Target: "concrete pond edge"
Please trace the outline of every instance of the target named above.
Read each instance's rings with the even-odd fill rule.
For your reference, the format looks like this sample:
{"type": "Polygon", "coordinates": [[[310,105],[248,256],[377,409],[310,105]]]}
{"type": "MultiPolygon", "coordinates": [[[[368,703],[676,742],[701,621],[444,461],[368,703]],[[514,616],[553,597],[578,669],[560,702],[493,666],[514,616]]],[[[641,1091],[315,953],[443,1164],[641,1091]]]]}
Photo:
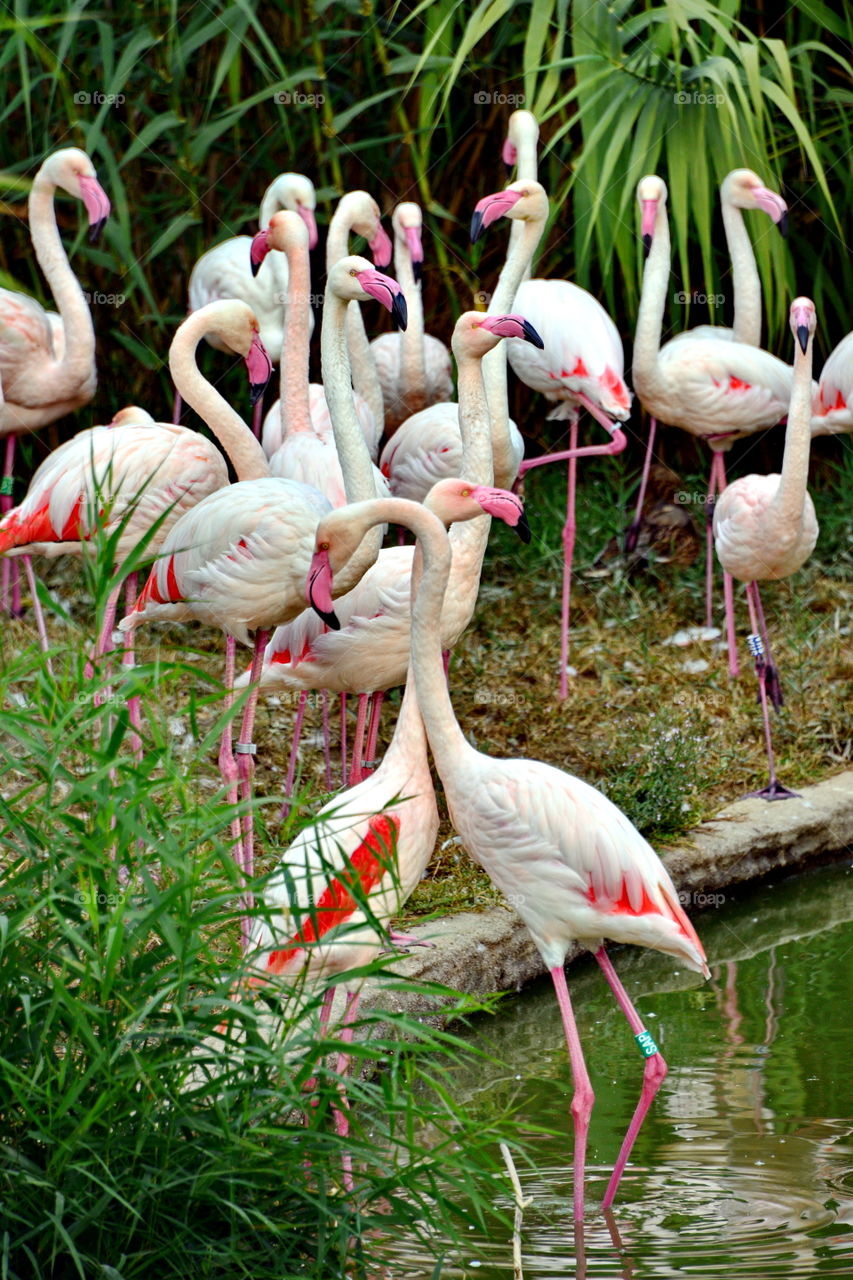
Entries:
{"type": "MultiPolygon", "coordinates": [[[[659,851],[676,886],[683,906],[690,916],[715,903],[714,895],[727,887],[786,870],[805,870],[810,866],[853,859],[853,768],[803,789],[796,798],[770,802],[752,797],[736,801],[692,831],[684,842],[673,848],[659,851]]],[[[459,913],[414,926],[407,933],[432,946],[412,948],[395,962],[388,978],[403,977],[410,981],[436,983],[477,997],[517,989],[546,972],[542,961],[517,913],[509,905],[481,913],[459,913]]],[[[435,997],[402,991],[382,978],[365,983],[360,1010],[383,1010],[435,1016],[441,1007],[435,997]]],[[[582,950],[575,946],[566,959],[571,962],[582,950]]]]}

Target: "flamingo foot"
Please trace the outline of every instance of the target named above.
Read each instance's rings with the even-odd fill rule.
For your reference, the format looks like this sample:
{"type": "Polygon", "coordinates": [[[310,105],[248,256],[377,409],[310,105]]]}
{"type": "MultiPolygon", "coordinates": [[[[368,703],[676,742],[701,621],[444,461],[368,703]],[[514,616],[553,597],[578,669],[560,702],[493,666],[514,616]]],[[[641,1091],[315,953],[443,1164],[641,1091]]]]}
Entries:
{"type": "Polygon", "coordinates": [[[773,663],[769,663],[764,666],[763,679],[767,694],[775,710],[779,712],[784,704],[784,700],[778,670],[773,663]]]}
{"type": "Polygon", "coordinates": [[[410,947],[419,947],[431,949],[435,949],[436,944],[429,941],[420,939],[408,934],[392,931],[389,935],[389,940],[393,945],[386,949],[386,953],[391,953],[398,950],[403,953],[407,952],[410,947]]]}
{"type": "Polygon", "coordinates": [[[778,780],[774,778],[768,784],[765,788],[747,793],[747,798],[760,798],[768,801],[783,800],[790,798],[799,798],[800,794],[793,791],[783,786],[778,780]]]}
{"type": "Polygon", "coordinates": [[[631,523],[625,533],[623,548],[626,554],[630,554],[634,552],[638,542],[641,526],[641,520],[635,519],[631,523]]]}

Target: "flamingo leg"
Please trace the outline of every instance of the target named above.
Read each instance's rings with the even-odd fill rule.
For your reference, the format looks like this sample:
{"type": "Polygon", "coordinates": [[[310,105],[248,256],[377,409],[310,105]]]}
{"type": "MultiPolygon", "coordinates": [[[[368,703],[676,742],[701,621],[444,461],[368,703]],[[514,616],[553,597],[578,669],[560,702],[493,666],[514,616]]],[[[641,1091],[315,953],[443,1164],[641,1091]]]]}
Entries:
{"type": "Polygon", "coordinates": [[[759,630],[765,648],[765,681],[771,702],[776,711],[781,710],[784,702],[778,668],[773,660],[763,607],[757,582],[754,582],[754,600],[759,630]]]}
{"type": "Polygon", "coordinates": [[[705,588],[706,626],[710,628],[713,624],[713,584],[714,562],[713,521],[714,502],[716,494],[717,464],[718,453],[714,452],[712,456],[705,507],[706,541],[706,577],[705,588]]]}
{"type": "MultiPolygon", "coordinates": [[[[20,570],[15,557],[3,557],[0,581],[0,608],[11,616],[18,616],[20,612],[20,570]],[[8,599],[10,588],[12,592],[12,600],[8,599]]],[[[0,482],[0,514],[4,515],[13,507],[14,463],[16,448],[16,435],[8,435],[6,442],[3,476],[0,482]]]]}
{"type": "MultiPolygon", "coordinates": [[[[45,621],[37,593],[37,586],[31,556],[24,556],[23,558],[25,572],[33,604],[41,650],[44,654],[48,653],[49,645],[45,621]]],[[[53,677],[53,668],[49,657],[46,657],[46,664],[49,674],[53,677]]]]}
{"type": "Polygon", "coordinates": [[[791,791],[779,782],[776,774],[768,705],[768,682],[772,687],[774,680],[778,685],[778,675],[765,659],[764,648],[759,632],[759,611],[761,607],[756,583],[752,582],[747,584],[746,588],[752,634],[749,638],[750,649],[754,653],[756,674],[759,685],[759,694],[762,710],[766,750],[768,762],[769,778],[767,786],[762,789],[748,794],[771,801],[795,797],[799,794],[791,791]]]}
{"type": "Polygon", "coordinates": [[[330,716],[329,691],[324,689],[321,694],[323,738],[325,781],[326,790],[330,792],[332,788],[331,759],[330,716]]]}
{"type": "Polygon", "coordinates": [[[648,440],[644,460],[637,503],[633,519],[626,533],[624,545],[625,552],[629,554],[635,550],[637,543],[641,526],[642,514],[653,452],[657,426],[657,420],[652,416],[650,423],[648,440]]]}
{"type": "MultiPolygon", "coordinates": [[[[139,696],[133,696],[128,701],[128,716],[132,728],[131,747],[138,763],[142,760],[141,725],[141,700],[139,696]]],[[[125,585],[125,613],[130,614],[136,602],[138,578],[136,572],[132,572],[127,578],[125,585]]],[[[122,664],[127,671],[134,668],[134,632],[132,628],[124,633],[124,652],[122,664]]]]}
{"type": "Polygon", "coordinates": [[[306,689],[300,691],[297,711],[294,723],[288,764],[288,768],[284,786],[284,801],[279,814],[282,821],[288,817],[290,810],[290,798],[292,794],[298,751],[308,694],[306,689]]]}
{"type": "MultiPolygon", "coordinates": [[[[732,575],[724,571],[723,575],[724,597],[727,643],[729,663],[729,673],[732,678],[737,678],[740,674],[734,618],[734,585],[732,575]]],[[[717,452],[714,457],[717,464],[717,472],[716,487],[718,493],[722,493],[727,486],[727,481],[725,465],[725,455],[721,452],[717,452]]]]}
{"type": "Polygon", "coordinates": [[[582,1222],[584,1215],[584,1183],[586,1152],[590,1118],[595,1097],[589,1078],[575,1022],[563,967],[555,966],[550,971],[560,1009],[569,1055],[574,1085],[574,1094],[571,1106],[575,1133],[573,1168],[574,1172],[574,1190],[573,1201],[575,1222],[582,1222]]]}
{"type": "Polygon", "coordinates": [[[570,612],[571,577],[576,528],[576,481],[577,463],[576,458],[577,422],[575,419],[570,426],[570,453],[576,456],[569,457],[567,475],[567,513],[562,535],[563,549],[563,580],[562,585],[560,674],[559,697],[563,701],[568,695],[568,643],[570,612]]]}
{"type": "MultiPolygon", "coordinates": [[[[349,1132],[347,1113],[349,1107],[344,1080],[349,1068],[350,1056],[343,1050],[338,1056],[336,1067],[336,1073],[340,1079],[338,1087],[341,1101],[341,1108],[333,1107],[335,1129],[339,1136],[346,1138],[349,1132]]],[[[346,1044],[351,1043],[353,1036],[353,1025],[357,1012],[359,1000],[359,992],[346,992],[346,1007],[343,1017],[339,1034],[341,1041],[346,1044]]],[[[348,1151],[343,1151],[342,1158],[343,1182],[346,1191],[353,1191],[352,1158],[348,1151]]]]}
{"type": "Polygon", "coordinates": [[[368,726],[365,753],[365,758],[362,769],[362,778],[375,771],[376,763],[375,755],[376,751],[380,716],[385,696],[384,691],[378,690],[372,694],[370,716],[368,726]]]}
{"type": "Polygon", "coordinates": [[[230,713],[233,703],[233,687],[235,671],[236,641],[232,635],[226,635],[225,687],[226,691],[224,703],[227,716],[222,736],[218,761],[221,775],[226,790],[227,800],[233,815],[230,826],[235,862],[242,869],[242,835],[240,819],[236,811],[238,800],[238,772],[233,750],[233,739],[232,722],[230,713]]]}
{"type": "MultiPolygon", "coordinates": [[[[255,767],[254,762],[256,747],[252,740],[252,734],[260,688],[259,681],[263,657],[271,632],[260,628],[256,633],[250,676],[250,692],[245,708],[239,738],[235,747],[241,801],[245,810],[242,820],[243,833],[241,855],[244,885],[252,879],[254,872],[254,817],[252,801],[252,781],[255,767]]],[[[242,937],[244,950],[249,946],[250,920],[247,914],[242,921],[242,937]]],[[[247,913],[252,907],[252,894],[247,889],[244,893],[244,906],[247,913]]]]}
{"type": "Polygon", "coordinates": [[[341,785],[346,787],[347,779],[347,697],[346,693],[340,693],[340,729],[341,751],[341,785]]]}
{"type": "MultiPolygon", "coordinates": [[[[91,656],[86,665],[84,673],[87,679],[92,679],[95,674],[95,665],[98,659],[106,655],[111,639],[114,628],[118,598],[121,590],[121,582],[113,588],[107,599],[101,631],[91,656]]],[[[96,706],[100,706],[109,694],[109,689],[104,689],[96,692],[94,700],[96,706]]]]}
{"type": "Polygon", "coordinates": [[[606,1210],[612,1205],[625,1167],[646,1115],[667,1074],[667,1065],[637,1012],[615,971],[603,945],[594,955],[599,964],[614,995],[628,1022],[645,1058],[644,1074],[641,1095],[625,1137],[605,1194],[602,1207],[606,1210]]]}
{"type": "Polygon", "coordinates": [[[351,766],[349,776],[348,785],[353,786],[361,780],[365,729],[366,724],[368,695],[364,693],[358,695],[358,705],[351,766]]]}

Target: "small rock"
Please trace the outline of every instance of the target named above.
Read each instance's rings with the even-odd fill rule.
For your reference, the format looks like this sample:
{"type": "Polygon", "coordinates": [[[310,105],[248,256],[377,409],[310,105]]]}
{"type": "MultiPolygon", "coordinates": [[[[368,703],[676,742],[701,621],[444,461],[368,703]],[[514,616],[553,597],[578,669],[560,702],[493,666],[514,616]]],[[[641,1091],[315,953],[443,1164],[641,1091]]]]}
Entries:
{"type": "Polygon", "coordinates": [[[710,664],[704,659],[686,660],[681,666],[681,670],[688,674],[699,674],[709,669],[710,664]]]}
{"type": "Polygon", "coordinates": [[[665,646],[685,647],[696,642],[703,641],[717,640],[722,634],[720,628],[695,626],[677,631],[673,636],[669,637],[661,642],[665,646]]]}

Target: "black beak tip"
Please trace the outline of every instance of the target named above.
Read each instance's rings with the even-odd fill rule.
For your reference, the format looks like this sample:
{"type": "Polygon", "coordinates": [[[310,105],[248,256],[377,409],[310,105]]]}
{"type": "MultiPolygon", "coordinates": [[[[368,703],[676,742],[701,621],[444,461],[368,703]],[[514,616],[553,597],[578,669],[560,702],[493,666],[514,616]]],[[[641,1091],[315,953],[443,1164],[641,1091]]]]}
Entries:
{"type": "Polygon", "coordinates": [[[97,242],[100,237],[107,219],[105,216],[90,226],[88,237],[89,242],[93,244],[97,242]]]}
{"type": "Polygon", "coordinates": [[[413,276],[416,283],[421,283],[423,272],[423,266],[422,262],[413,261],[412,266],[413,276]]]}
{"type": "Polygon", "coordinates": [[[392,317],[400,329],[405,331],[407,327],[408,317],[407,306],[405,298],[402,293],[398,293],[394,297],[391,310],[392,317]]]}
{"type": "Polygon", "coordinates": [[[342,628],[340,622],[336,614],[332,611],[325,611],[312,602],[312,607],[315,612],[330,630],[338,631],[342,628]]]}
{"type": "Polygon", "coordinates": [[[260,383],[254,383],[250,384],[250,403],[253,408],[263,396],[267,385],[267,381],[260,383]]]}
{"type": "Polygon", "coordinates": [[[535,346],[540,349],[544,349],[544,342],[536,330],[526,319],[523,324],[523,330],[525,339],[529,341],[535,346]]]}
{"type": "Polygon", "coordinates": [[[526,512],[522,510],[518,522],[515,527],[516,532],[521,540],[528,545],[531,540],[531,532],[527,518],[526,512]]]}
{"type": "Polygon", "coordinates": [[[470,227],[470,242],[473,244],[477,243],[483,232],[483,218],[480,212],[476,211],[472,216],[470,227]]]}
{"type": "Polygon", "coordinates": [[[252,257],[250,260],[251,273],[253,277],[257,277],[258,273],[260,269],[261,263],[257,261],[252,257]]]}
{"type": "Polygon", "coordinates": [[[803,353],[806,354],[808,345],[809,331],[807,327],[803,325],[797,326],[796,335],[803,353]]]}
{"type": "Polygon", "coordinates": [[[652,238],[651,234],[644,234],[642,237],[643,248],[644,252],[644,257],[648,258],[652,243],[652,238]]]}
{"type": "Polygon", "coordinates": [[[515,166],[511,163],[505,161],[504,164],[506,175],[508,179],[511,179],[515,166]]]}
{"type": "Polygon", "coordinates": [[[789,233],[789,218],[788,213],[786,210],[781,216],[777,225],[780,232],[783,238],[787,238],[789,233]]]}

